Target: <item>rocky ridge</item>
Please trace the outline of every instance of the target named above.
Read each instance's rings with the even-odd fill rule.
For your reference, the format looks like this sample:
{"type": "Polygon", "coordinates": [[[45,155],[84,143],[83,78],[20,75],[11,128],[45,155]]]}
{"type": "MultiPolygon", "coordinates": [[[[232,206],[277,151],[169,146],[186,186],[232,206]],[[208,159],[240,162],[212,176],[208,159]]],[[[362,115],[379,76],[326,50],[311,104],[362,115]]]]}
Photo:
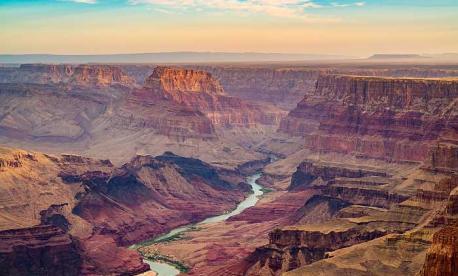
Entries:
{"type": "Polygon", "coordinates": [[[158,235],[178,226],[199,221],[209,216],[221,213],[232,208],[244,198],[245,186],[237,172],[225,170],[222,174],[215,168],[197,159],[185,158],[169,153],[157,157],[145,156],[138,156],[124,166],[116,168],[107,160],[96,160],[73,155],[53,156],[32,152],[0,148],[0,177],[2,181],[0,203],[0,239],[5,239],[0,250],[0,266],[2,270],[23,275],[51,270],[58,275],[62,270],[71,275],[82,275],[130,274],[142,272],[148,269],[136,252],[121,247],[158,235]],[[30,266],[20,268],[12,264],[19,260],[28,262],[30,266]],[[67,269],[66,264],[71,264],[71,269],[67,269]]]}
{"type": "Polygon", "coordinates": [[[156,67],[153,72],[145,81],[145,87],[151,90],[159,95],[172,100],[180,105],[189,107],[204,113],[212,122],[215,126],[232,127],[247,127],[254,126],[258,124],[271,125],[277,125],[284,113],[270,106],[261,106],[254,104],[245,102],[239,98],[228,96],[224,91],[219,82],[206,72],[180,68],[162,67],[156,67]]]}
{"type": "Polygon", "coordinates": [[[320,77],[317,83],[315,91],[307,95],[287,117],[281,122],[280,131],[293,135],[305,137],[305,147],[315,151],[327,151],[391,160],[398,160],[423,161],[427,158],[431,146],[435,145],[440,138],[456,141],[457,107],[458,81],[358,77],[330,75],[320,77]]]}
{"type": "Polygon", "coordinates": [[[19,83],[34,83],[41,84],[62,83],[74,85],[89,86],[99,86],[120,85],[129,86],[134,85],[135,81],[124,72],[119,66],[107,65],[98,65],[94,64],[88,65],[84,64],[78,65],[73,65],[61,64],[57,65],[43,64],[23,64],[15,70],[10,70],[8,74],[0,74],[0,82],[19,83]]]}

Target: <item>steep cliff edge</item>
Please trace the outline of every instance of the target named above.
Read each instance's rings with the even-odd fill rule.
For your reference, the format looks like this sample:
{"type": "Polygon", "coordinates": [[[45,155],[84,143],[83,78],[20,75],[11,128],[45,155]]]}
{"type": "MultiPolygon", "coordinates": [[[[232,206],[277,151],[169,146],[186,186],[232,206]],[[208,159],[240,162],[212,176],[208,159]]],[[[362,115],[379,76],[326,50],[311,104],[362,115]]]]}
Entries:
{"type": "Polygon", "coordinates": [[[450,276],[458,274],[458,224],[453,226],[448,226],[440,230],[434,234],[432,244],[428,251],[424,265],[418,275],[425,276],[450,276]]]}
{"type": "Polygon", "coordinates": [[[32,274],[37,269],[44,271],[66,272],[70,275],[90,275],[135,274],[148,269],[136,252],[122,247],[165,232],[180,225],[192,223],[234,208],[245,196],[246,188],[237,172],[226,170],[222,173],[214,167],[197,159],[186,158],[169,153],[156,157],[146,156],[137,156],[130,162],[117,168],[107,160],[96,160],[74,155],[51,156],[39,153],[5,148],[0,148],[0,231],[0,240],[4,239],[0,247],[0,269],[26,274],[28,268],[32,274]],[[31,264],[27,267],[17,266],[22,262],[31,264]],[[68,268],[66,264],[75,264],[68,268]],[[67,262],[67,258],[73,259],[67,262]]]}
{"type": "Polygon", "coordinates": [[[153,72],[145,81],[145,87],[155,93],[181,105],[189,107],[204,113],[212,122],[215,126],[232,127],[238,126],[245,127],[252,127],[258,124],[269,125],[277,125],[284,114],[284,112],[272,106],[261,106],[246,102],[238,98],[226,95],[220,83],[207,72],[181,68],[161,67],[156,67],[153,72]]]}
{"type": "Polygon", "coordinates": [[[47,224],[28,228],[0,231],[0,274],[7,275],[80,275],[83,258],[78,244],[70,235],[66,234],[63,230],[47,224]]]}
{"type": "Polygon", "coordinates": [[[103,86],[116,85],[131,86],[136,82],[130,77],[118,66],[109,65],[83,64],[79,65],[61,64],[57,65],[47,64],[22,64],[19,68],[11,72],[1,80],[2,82],[19,83],[36,83],[41,84],[62,83],[74,85],[89,86],[103,86]]]}
{"type": "Polygon", "coordinates": [[[290,227],[272,231],[269,235],[269,244],[263,247],[257,248],[255,252],[247,258],[247,261],[252,264],[246,275],[279,275],[283,272],[289,271],[294,269],[314,262],[326,258],[328,252],[344,247],[374,239],[384,235],[388,232],[382,230],[376,229],[369,231],[363,229],[359,227],[344,229],[338,229],[330,231],[310,230],[290,227]]]}
{"type": "Polygon", "coordinates": [[[404,79],[331,75],[323,75],[318,79],[315,90],[307,95],[289,114],[281,123],[279,131],[295,136],[305,137],[305,147],[314,151],[334,152],[388,160],[401,160],[424,161],[428,155],[430,147],[436,144],[437,140],[442,137],[455,142],[458,138],[456,129],[458,120],[457,104],[458,92],[458,81],[450,80],[404,79]]]}
{"type": "Polygon", "coordinates": [[[96,233],[107,234],[115,238],[118,244],[131,244],[165,232],[174,227],[185,224],[199,221],[209,216],[218,214],[235,207],[236,203],[242,200],[244,195],[239,186],[230,183],[220,178],[215,168],[196,159],[180,157],[170,153],[155,158],[147,156],[139,156],[123,166],[113,171],[111,175],[95,172],[82,175],[83,182],[86,189],[85,193],[79,194],[79,201],[72,212],[90,222],[97,229],[96,233]]]}
{"type": "MultiPolygon", "coordinates": [[[[313,270],[313,273],[296,275],[315,275],[319,263],[332,264],[325,271],[337,276],[342,270],[338,258],[334,259],[336,252],[349,252],[344,258],[351,258],[357,248],[368,248],[374,239],[377,243],[388,238],[393,234],[400,235],[398,241],[391,243],[383,243],[373,251],[391,250],[402,255],[408,247],[417,248],[409,253],[420,256],[427,250],[428,242],[425,234],[419,234],[420,238],[407,238],[410,232],[415,233],[426,226],[436,217],[442,216],[441,209],[448,205],[450,210],[455,210],[452,196],[447,204],[448,195],[455,186],[454,175],[447,172],[435,172],[428,169],[423,169],[417,164],[389,164],[378,160],[374,162],[368,161],[355,165],[351,159],[343,163],[320,160],[306,160],[298,165],[296,172],[292,176],[288,193],[296,193],[300,191],[313,191],[317,193],[292,215],[290,224],[269,233],[269,243],[256,249],[241,265],[245,268],[246,275],[282,275],[287,272],[313,270]],[[420,187],[428,190],[423,191],[420,187]]],[[[408,275],[418,271],[421,264],[417,259],[408,269],[408,275]]],[[[364,266],[365,260],[373,260],[367,256],[351,262],[356,263],[355,267],[364,266]]],[[[383,260],[384,264],[370,271],[386,272],[385,264],[392,262],[383,260]]],[[[392,270],[395,274],[403,270],[404,266],[392,266],[392,270]]],[[[445,220],[451,220],[450,216],[446,216],[445,220]]]]}
{"type": "Polygon", "coordinates": [[[145,87],[156,88],[161,87],[163,91],[172,94],[177,93],[177,94],[185,92],[202,93],[221,95],[225,93],[218,80],[213,78],[211,74],[207,72],[167,67],[156,67],[153,72],[145,81],[145,87]]]}

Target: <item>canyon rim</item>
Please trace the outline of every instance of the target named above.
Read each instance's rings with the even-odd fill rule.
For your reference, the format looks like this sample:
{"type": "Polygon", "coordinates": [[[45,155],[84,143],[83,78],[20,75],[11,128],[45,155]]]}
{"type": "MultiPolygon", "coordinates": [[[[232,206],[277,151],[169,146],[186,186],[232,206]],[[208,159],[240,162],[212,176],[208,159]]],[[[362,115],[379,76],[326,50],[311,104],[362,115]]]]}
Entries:
{"type": "Polygon", "coordinates": [[[196,275],[201,276],[370,276],[374,275],[458,276],[458,53],[458,4],[453,1],[323,1],[128,1],[86,0],[70,1],[44,0],[36,1],[3,1],[0,5],[0,177],[0,275],[24,276],[129,275],[156,276],[196,275]]]}

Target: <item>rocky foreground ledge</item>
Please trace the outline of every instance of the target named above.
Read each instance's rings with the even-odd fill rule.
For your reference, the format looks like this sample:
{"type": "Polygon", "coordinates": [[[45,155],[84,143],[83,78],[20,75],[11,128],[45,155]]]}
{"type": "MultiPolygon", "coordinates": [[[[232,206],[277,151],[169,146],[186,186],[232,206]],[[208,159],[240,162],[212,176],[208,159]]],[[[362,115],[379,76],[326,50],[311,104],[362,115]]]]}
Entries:
{"type": "Polygon", "coordinates": [[[157,157],[137,156],[130,162],[116,169],[109,160],[98,160],[72,155],[53,156],[32,152],[0,148],[0,174],[2,194],[0,198],[0,242],[0,272],[7,275],[13,273],[24,275],[45,273],[49,275],[78,275],[82,274],[99,275],[116,274],[131,275],[149,270],[136,251],[128,250],[125,246],[153,237],[176,227],[198,221],[234,208],[246,196],[246,184],[242,182],[243,178],[237,171],[220,170],[197,159],[181,157],[169,152],[157,157]]]}

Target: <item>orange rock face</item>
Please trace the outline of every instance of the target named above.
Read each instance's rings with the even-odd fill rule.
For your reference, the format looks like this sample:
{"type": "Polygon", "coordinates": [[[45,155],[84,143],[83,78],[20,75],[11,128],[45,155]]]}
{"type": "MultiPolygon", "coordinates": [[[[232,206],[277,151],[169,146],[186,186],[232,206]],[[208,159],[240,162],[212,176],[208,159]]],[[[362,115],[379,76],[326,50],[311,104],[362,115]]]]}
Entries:
{"type": "Polygon", "coordinates": [[[423,276],[452,276],[458,274],[458,225],[453,226],[448,226],[440,230],[434,234],[432,245],[428,251],[424,265],[420,273],[423,276]]]}
{"type": "Polygon", "coordinates": [[[355,66],[328,66],[322,65],[304,66],[297,66],[280,65],[276,66],[242,65],[215,65],[191,66],[189,67],[210,72],[213,76],[219,80],[229,95],[249,100],[268,102],[286,110],[291,110],[295,108],[297,103],[302,100],[305,94],[315,89],[316,82],[320,75],[327,74],[342,74],[366,76],[405,77],[428,78],[435,78],[454,77],[458,76],[458,70],[450,69],[440,69],[424,67],[400,66],[363,66],[359,67],[355,66]]]}
{"type": "Polygon", "coordinates": [[[75,67],[71,76],[71,82],[76,84],[89,85],[109,85],[116,84],[129,85],[133,85],[134,83],[133,79],[132,79],[124,73],[120,67],[103,65],[81,65],[75,67]]]}
{"type": "Polygon", "coordinates": [[[436,143],[440,137],[457,140],[456,126],[458,121],[456,100],[458,96],[458,81],[357,77],[328,75],[319,78],[315,90],[307,95],[287,117],[281,123],[280,130],[291,135],[305,137],[305,145],[313,151],[327,151],[364,156],[379,159],[424,161],[428,155],[430,146],[436,143]]]}
{"type": "Polygon", "coordinates": [[[196,71],[188,69],[182,69],[166,67],[157,67],[152,74],[145,81],[145,87],[156,88],[161,87],[163,91],[171,94],[176,93],[190,92],[197,93],[220,94],[224,94],[223,88],[218,81],[214,79],[210,73],[201,71],[196,71]]]}
{"type": "Polygon", "coordinates": [[[177,103],[181,106],[189,107],[204,113],[211,120],[214,125],[227,127],[240,126],[245,127],[256,126],[257,124],[272,125],[276,125],[280,122],[283,112],[271,106],[259,106],[255,104],[248,103],[240,99],[226,95],[219,82],[215,79],[207,72],[178,68],[157,67],[152,74],[145,82],[145,86],[156,94],[177,103]]]}

